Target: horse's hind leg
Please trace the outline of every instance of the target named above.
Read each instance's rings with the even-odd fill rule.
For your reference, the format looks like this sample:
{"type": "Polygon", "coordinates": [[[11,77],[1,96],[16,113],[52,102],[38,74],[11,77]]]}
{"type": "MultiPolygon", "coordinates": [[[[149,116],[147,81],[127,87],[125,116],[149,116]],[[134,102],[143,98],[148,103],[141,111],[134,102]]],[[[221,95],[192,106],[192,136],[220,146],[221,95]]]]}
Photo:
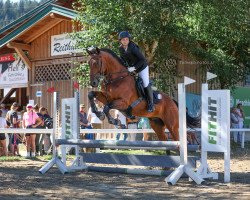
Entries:
{"type": "Polygon", "coordinates": [[[150,118],[149,121],[152,128],[155,132],[157,135],[159,140],[164,141],[168,140],[167,139],[167,135],[165,133],[165,126],[163,122],[160,118],[150,118]]]}

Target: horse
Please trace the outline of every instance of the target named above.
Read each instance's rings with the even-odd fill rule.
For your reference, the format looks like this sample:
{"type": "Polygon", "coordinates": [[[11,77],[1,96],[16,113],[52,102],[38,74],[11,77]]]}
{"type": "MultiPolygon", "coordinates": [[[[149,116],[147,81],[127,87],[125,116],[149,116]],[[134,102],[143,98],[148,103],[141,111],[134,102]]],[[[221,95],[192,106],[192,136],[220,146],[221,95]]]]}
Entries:
{"type": "Polygon", "coordinates": [[[112,117],[109,112],[112,109],[116,109],[122,112],[128,117],[138,116],[139,117],[147,117],[153,130],[154,130],[159,140],[165,141],[169,138],[165,132],[166,127],[169,130],[172,140],[179,141],[179,116],[177,104],[174,100],[164,93],[160,91],[161,98],[158,103],[154,105],[155,107],[154,112],[147,112],[147,103],[145,99],[141,98],[137,91],[135,78],[134,75],[129,72],[121,59],[111,49],[101,49],[94,47],[86,49],[90,57],[88,63],[90,67],[90,85],[94,88],[98,87],[99,83],[101,84],[101,91],[89,91],[88,96],[93,114],[94,113],[102,120],[107,117],[109,123],[116,125],[118,121],[112,117]],[[98,111],[93,100],[96,99],[104,104],[103,112],[98,111]]]}

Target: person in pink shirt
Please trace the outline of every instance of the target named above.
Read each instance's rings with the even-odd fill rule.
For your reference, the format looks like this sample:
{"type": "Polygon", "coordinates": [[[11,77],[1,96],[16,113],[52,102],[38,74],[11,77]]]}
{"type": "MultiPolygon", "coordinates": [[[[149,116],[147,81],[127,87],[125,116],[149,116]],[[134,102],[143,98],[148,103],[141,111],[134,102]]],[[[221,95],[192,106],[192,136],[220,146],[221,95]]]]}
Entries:
{"type": "MultiPolygon", "coordinates": [[[[36,112],[33,111],[33,107],[31,104],[27,104],[26,108],[27,110],[28,111],[23,114],[23,128],[36,128],[40,125],[42,124],[42,120],[39,117],[36,112]]],[[[27,155],[26,158],[35,157],[35,142],[36,134],[27,134],[25,135],[26,137],[27,155]]]]}

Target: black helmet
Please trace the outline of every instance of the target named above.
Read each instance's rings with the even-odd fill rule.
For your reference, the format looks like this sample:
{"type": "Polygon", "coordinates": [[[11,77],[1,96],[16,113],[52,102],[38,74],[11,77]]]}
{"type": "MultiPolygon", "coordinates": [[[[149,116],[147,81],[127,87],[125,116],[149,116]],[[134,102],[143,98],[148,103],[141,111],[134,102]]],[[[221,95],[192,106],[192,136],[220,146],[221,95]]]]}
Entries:
{"type": "Polygon", "coordinates": [[[128,31],[123,31],[119,33],[119,35],[118,39],[120,40],[124,38],[129,38],[130,40],[131,36],[128,31]]]}

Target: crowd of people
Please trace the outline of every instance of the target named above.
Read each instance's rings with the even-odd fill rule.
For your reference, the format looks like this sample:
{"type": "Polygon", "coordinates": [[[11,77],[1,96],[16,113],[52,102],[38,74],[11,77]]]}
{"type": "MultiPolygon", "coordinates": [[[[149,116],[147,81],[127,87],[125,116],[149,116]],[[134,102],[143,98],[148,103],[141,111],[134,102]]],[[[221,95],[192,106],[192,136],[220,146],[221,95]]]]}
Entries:
{"type": "MultiPolygon", "coordinates": [[[[1,104],[0,113],[0,128],[22,128],[27,129],[44,128],[48,128],[46,122],[51,119],[45,107],[40,107],[37,105],[33,106],[32,104],[27,104],[26,111],[18,112],[20,106],[15,102],[11,105],[10,110],[7,109],[5,104],[1,104]]],[[[0,155],[4,156],[11,155],[16,156],[20,156],[19,148],[19,144],[24,143],[26,146],[26,158],[34,157],[40,154],[41,155],[45,153],[45,151],[50,151],[50,147],[51,143],[49,134],[45,134],[41,135],[41,134],[30,133],[23,135],[24,134],[10,133],[6,134],[4,133],[0,133],[0,142],[2,150],[1,149],[0,155]]]]}
{"type": "MultiPolygon", "coordinates": [[[[40,107],[37,105],[27,104],[24,111],[19,112],[21,107],[15,102],[11,106],[9,110],[7,109],[5,104],[1,104],[0,111],[0,128],[22,128],[26,129],[47,128],[52,128],[51,124],[47,123],[48,122],[52,123],[52,119],[49,115],[47,109],[44,107],[40,107]]],[[[32,158],[38,155],[42,155],[50,152],[51,143],[50,134],[46,134],[28,133],[24,134],[10,133],[6,134],[4,133],[0,133],[0,156],[20,156],[19,148],[19,144],[25,144],[26,148],[26,158],[32,158]]],[[[92,112],[91,108],[86,109],[85,104],[80,104],[79,113],[79,117],[80,125],[81,129],[99,129],[103,128],[103,122],[92,112]]],[[[118,129],[137,128],[144,128],[137,124],[144,124],[139,122],[137,118],[133,120],[127,119],[121,112],[117,110],[113,110],[114,115],[112,116],[118,121],[118,125],[113,127],[118,129]]],[[[118,140],[122,139],[125,140],[142,140],[143,137],[142,134],[133,134],[123,133],[121,138],[121,134],[117,133],[115,138],[118,140]]],[[[81,139],[99,139],[98,134],[88,133],[88,134],[81,135],[81,139]]],[[[98,110],[99,111],[103,111],[103,104],[95,99],[94,101],[98,110]]],[[[87,150],[87,152],[93,152],[93,149],[87,150]]],[[[142,118],[142,122],[146,120],[142,118]]]]}

